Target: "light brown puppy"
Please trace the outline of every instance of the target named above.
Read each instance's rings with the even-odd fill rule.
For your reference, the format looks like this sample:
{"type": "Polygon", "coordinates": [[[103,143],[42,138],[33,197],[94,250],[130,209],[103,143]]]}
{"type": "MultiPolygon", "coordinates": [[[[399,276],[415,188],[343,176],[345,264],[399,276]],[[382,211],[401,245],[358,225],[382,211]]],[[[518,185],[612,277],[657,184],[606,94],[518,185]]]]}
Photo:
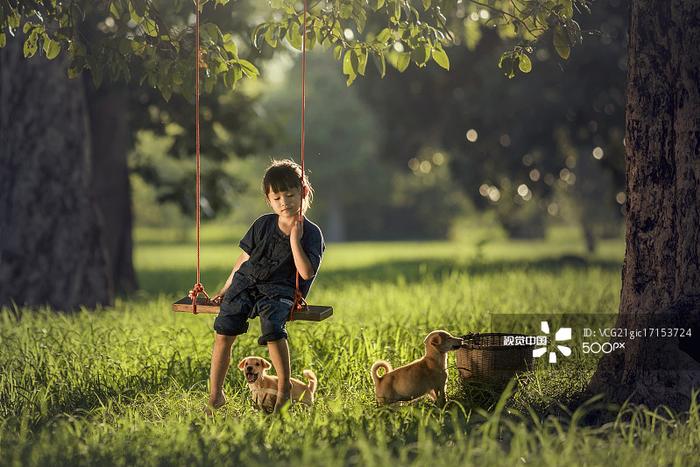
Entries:
{"type": "MultiPolygon", "coordinates": [[[[243,359],[239,362],[238,367],[244,374],[247,382],[252,394],[255,405],[259,408],[269,412],[273,410],[275,405],[277,394],[278,380],[277,376],[267,374],[267,371],[271,366],[270,362],[260,357],[250,356],[243,359]]],[[[292,387],[291,396],[293,402],[302,402],[308,405],[313,405],[315,392],[317,387],[317,378],[313,371],[305,369],[303,372],[304,377],[308,380],[308,385],[294,378],[291,378],[292,387]]]]}
{"type": "Polygon", "coordinates": [[[440,405],[445,405],[445,392],[447,377],[447,352],[461,347],[463,341],[442,330],[436,330],[428,334],[424,341],[425,347],[425,355],[411,363],[393,370],[390,363],[381,360],[374,363],[371,368],[371,374],[375,385],[376,399],[379,404],[386,404],[401,401],[409,401],[426,394],[440,405]],[[383,376],[379,376],[377,372],[379,368],[384,368],[386,372],[383,376]]]}

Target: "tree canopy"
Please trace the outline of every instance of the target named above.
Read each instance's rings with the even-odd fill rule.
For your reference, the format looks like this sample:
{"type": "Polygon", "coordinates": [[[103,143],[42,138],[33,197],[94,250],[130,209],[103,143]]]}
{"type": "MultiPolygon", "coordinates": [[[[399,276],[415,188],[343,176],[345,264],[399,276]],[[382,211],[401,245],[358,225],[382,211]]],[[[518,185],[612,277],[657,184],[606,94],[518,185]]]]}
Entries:
{"type": "MultiPolygon", "coordinates": [[[[536,44],[545,36],[551,37],[551,44],[561,58],[567,59],[573,46],[581,41],[582,33],[574,13],[589,10],[589,0],[316,0],[310,2],[306,23],[308,50],[320,45],[332,50],[350,84],[358,77],[366,74],[368,61],[373,61],[380,75],[385,75],[387,63],[402,72],[410,66],[425,67],[431,60],[447,70],[451,66],[444,48],[453,44],[473,44],[479,40],[481,28],[493,28],[512,45],[500,55],[499,66],[509,77],[532,70],[531,55],[536,44]]],[[[191,96],[194,82],[194,6],[192,0],[6,0],[0,3],[0,47],[5,45],[9,36],[24,34],[23,50],[26,58],[41,53],[52,60],[64,49],[70,57],[69,75],[73,77],[88,69],[97,86],[105,79],[137,80],[157,88],[167,100],[175,93],[191,96]],[[97,31],[86,32],[83,26],[87,20],[97,24],[97,31]]],[[[270,0],[266,6],[225,0],[201,0],[201,66],[204,70],[204,91],[211,92],[217,84],[232,90],[241,79],[259,76],[255,63],[256,49],[284,46],[299,50],[302,42],[303,14],[297,1],[270,0]],[[242,8],[250,22],[244,30],[230,31],[221,28],[222,21],[242,8]]]]}

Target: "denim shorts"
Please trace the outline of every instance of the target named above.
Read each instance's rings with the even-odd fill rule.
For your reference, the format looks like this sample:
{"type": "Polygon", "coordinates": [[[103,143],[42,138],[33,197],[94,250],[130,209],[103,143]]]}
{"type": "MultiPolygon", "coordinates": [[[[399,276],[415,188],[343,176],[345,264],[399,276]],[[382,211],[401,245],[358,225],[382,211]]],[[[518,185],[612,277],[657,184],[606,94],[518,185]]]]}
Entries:
{"type": "Polygon", "coordinates": [[[235,336],[246,333],[249,326],[248,319],[259,317],[261,326],[261,335],[258,340],[259,345],[265,345],[269,342],[287,338],[286,324],[293,301],[289,298],[281,296],[277,297],[269,297],[261,293],[253,286],[242,291],[233,297],[224,297],[219,313],[214,323],[214,330],[219,334],[230,336],[235,336]]]}

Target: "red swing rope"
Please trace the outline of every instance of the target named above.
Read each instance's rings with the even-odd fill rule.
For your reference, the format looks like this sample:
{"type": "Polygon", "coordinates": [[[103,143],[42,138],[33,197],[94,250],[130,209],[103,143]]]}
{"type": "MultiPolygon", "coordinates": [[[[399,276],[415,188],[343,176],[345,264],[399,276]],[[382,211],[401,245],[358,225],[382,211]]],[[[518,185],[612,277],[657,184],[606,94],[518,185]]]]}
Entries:
{"type": "MultiPolygon", "coordinates": [[[[203,293],[208,300],[209,297],[200,281],[200,194],[201,190],[200,183],[201,164],[200,149],[200,128],[199,121],[200,111],[199,107],[200,89],[200,63],[201,59],[199,30],[200,26],[200,0],[196,0],[195,43],[195,68],[196,72],[195,83],[195,111],[196,179],[196,202],[195,206],[196,226],[196,282],[188,295],[192,300],[193,314],[197,314],[197,297],[203,293]]],[[[299,222],[303,222],[303,203],[306,196],[305,181],[305,166],[304,162],[305,148],[305,101],[306,59],[307,13],[308,9],[307,0],[304,0],[303,22],[302,27],[303,32],[302,45],[302,87],[301,110],[301,169],[302,173],[301,178],[302,204],[299,214],[299,222]]],[[[293,312],[302,309],[304,301],[300,288],[300,276],[297,269],[295,281],[295,298],[294,303],[290,310],[290,320],[294,319],[293,312]]]]}
{"type": "Polygon", "coordinates": [[[195,43],[195,68],[196,72],[195,83],[195,117],[196,161],[196,201],[195,205],[196,217],[196,281],[193,287],[187,295],[192,299],[192,310],[193,314],[197,314],[197,297],[203,293],[208,301],[209,297],[200,281],[200,194],[201,190],[200,183],[201,164],[200,149],[200,125],[199,121],[200,113],[200,63],[201,59],[200,44],[200,0],[196,0],[195,43]]]}
{"type": "MultiPolygon", "coordinates": [[[[301,204],[299,212],[299,222],[303,223],[303,203],[308,191],[305,188],[305,167],[304,163],[305,147],[305,100],[306,78],[306,47],[307,25],[307,0],[304,0],[303,20],[302,31],[302,74],[301,105],[301,145],[300,149],[301,167],[301,204]]],[[[295,282],[295,296],[294,303],[290,309],[289,320],[294,320],[294,311],[300,311],[303,307],[305,302],[300,289],[300,275],[297,268],[295,282]]]]}

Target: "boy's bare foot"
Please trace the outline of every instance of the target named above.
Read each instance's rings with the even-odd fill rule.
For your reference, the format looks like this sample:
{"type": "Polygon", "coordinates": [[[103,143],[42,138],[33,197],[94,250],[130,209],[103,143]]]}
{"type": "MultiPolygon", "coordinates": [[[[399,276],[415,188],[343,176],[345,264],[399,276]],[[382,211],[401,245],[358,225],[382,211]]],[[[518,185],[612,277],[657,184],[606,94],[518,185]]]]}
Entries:
{"type": "Polygon", "coordinates": [[[208,416],[212,416],[214,411],[220,408],[226,403],[226,399],[222,391],[212,399],[211,396],[205,409],[205,412],[208,416]]]}

